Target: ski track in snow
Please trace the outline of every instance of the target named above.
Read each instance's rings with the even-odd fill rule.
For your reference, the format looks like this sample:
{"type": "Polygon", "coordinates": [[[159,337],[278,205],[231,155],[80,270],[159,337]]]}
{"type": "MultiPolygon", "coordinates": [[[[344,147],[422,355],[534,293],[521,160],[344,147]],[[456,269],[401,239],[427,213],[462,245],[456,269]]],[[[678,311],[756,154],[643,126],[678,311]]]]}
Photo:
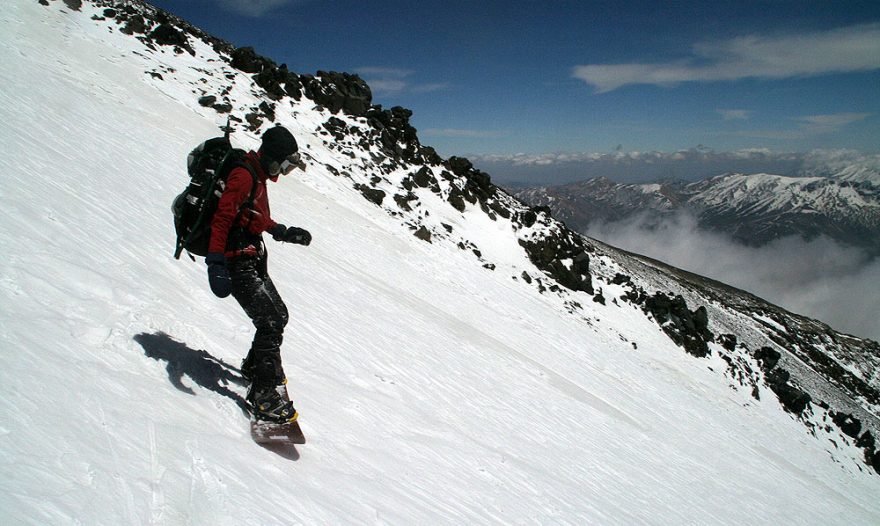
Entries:
{"type": "MultiPolygon", "coordinates": [[[[163,49],[151,54],[138,41],[89,18],[98,11],[86,1],[82,13],[72,13],[60,3],[14,0],[0,12],[0,118],[5,156],[0,159],[0,247],[5,259],[0,276],[2,363],[0,367],[0,507],[8,524],[464,524],[511,523],[608,524],[877,524],[879,478],[836,460],[773,400],[758,401],[728,388],[707,365],[723,370],[722,361],[703,361],[687,356],[638,310],[628,305],[597,305],[584,294],[582,314],[569,314],[559,299],[510,278],[533,268],[505,225],[471,209],[461,215],[428,190],[417,192],[431,223],[453,225],[450,237],[426,244],[324,167],[358,170],[352,159],[325,147],[314,129],[331,115],[305,102],[277,112],[313,159],[306,173],[289,176],[269,188],[276,220],[308,228],[315,237],[310,248],[269,243],[271,273],[292,313],[282,353],[308,443],[294,448],[264,448],[253,443],[234,395],[244,396],[234,369],[250,344],[253,328],[235,303],[211,296],[202,262],[173,261],[170,201],[185,184],[184,159],[192,146],[218,133],[213,110],[198,107],[187,82],[197,82],[214,51],[201,44],[196,58],[163,49]],[[454,246],[459,238],[472,240],[498,270],[487,271],[473,255],[454,246]],[[146,74],[165,65],[165,81],[146,74]]],[[[233,96],[248,101],[246,78],[239,73],[233,96]]],[[[239,132],[233,142],[252,148],[256,136],[239,132]]],[[[211,89],[226,85],[212,76],[211,89]]]]}

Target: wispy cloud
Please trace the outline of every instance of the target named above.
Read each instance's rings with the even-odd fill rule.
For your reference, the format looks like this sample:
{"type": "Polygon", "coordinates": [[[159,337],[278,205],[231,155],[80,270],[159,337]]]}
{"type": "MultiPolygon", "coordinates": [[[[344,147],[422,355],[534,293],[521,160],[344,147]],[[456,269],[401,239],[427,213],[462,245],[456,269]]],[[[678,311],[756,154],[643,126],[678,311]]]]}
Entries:
{"type": "Polygon", "coordinates": [[[410,91],[417,93],[423,93],[446,90],[450,88],[452,84],[446,83],[427,83],[423,84],[417,84],[410,87],[410,91]]]}
{"type": "Polygon", "coordinates": [[[693,46],[691,58],[672,62],[651,64],[645,63],[579,65],[573,68],[572,75],[595,87],[598,93],[609,92],[626,85],[645,84],[668,86],[683,82],[729,81],[747,78],[775,79],[874,70],[880,68],[880,24],[871,23],[823,31],[781,36],[750,35],[722,41],[697,43],[693,46]]]}
{"type": "Polygon", "coordinates": [[[825,135],[839,132],[844,127],[850,124],[864,120],[873,114],[869,113],[840,113],[838,114],[812,115],[797,117],[793,119],[797,125],[794,129],[780,130],[762,130],[738,131],[732,135],[746,137],[791,140],[797,140],[820,135],[825,135]]]}
{"type": "Polygon", "coordinates": [[[868,113],[841,113],[839,114],[831,114],[803,116],[796,119],[804,124],[804,126],[810,129],[825,131],[826,130],[835,131],[844,126],[852,123],[864,120],[872,114],[868,113]]]}
{"type": "Polygon", "coordinates": [[[238,14],[250,17],[257,18],[274,9],[290,4],[302,3],[302,0],[217,0],[217,3],[223,8],[238,14]]]}
{"type": "Polygon", "coordinates": [[[727,121],[732,120],[748,120],[753,112],[749,110],[739,109],[717,109],[716,112],[722,116],[723,120],[727,121]]]}
{"type": "Polygon", "coordinates": [[[356,72],[362,76],[366,76],[386,78],[403,78],[412,75],[414,72],[410,70],[396,68],[374,67],[364,67],[356,69],[356,72]]]}
{"type": "Polygon", "coordinates": [[[414,82],[410,79],[416,72],[404,69],[377,67],[363,67],[355,70],[367,83],[374,94],[398,94],[403,92],[416,93],[423,93],[446,90],[450,88],[450,83],[422,83],[414,82]]]}

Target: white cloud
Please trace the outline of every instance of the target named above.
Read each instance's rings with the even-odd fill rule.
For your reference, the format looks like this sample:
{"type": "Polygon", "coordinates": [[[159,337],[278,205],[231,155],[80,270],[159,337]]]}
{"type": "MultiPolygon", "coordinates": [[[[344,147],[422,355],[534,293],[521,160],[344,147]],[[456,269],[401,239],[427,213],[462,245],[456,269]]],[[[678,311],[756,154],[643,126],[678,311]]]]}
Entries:
{"type": "Polygon", "coordinates": [[[413,85],[409,90],[416,93],[424,93],[438,91],[442,91],[450,88],[452,84],[446,83],[428,83],[424,84],[413,85]]]}
{"type": "Polygon", "coordinates": [[[796,128],[785,130],[751,130],[739,131],[732,134],[737,136],[757,138],[765,138],[789,140],[798,140],[813,136],[829,134],[838,132],[844,126],[864,120],[873,114],[870,113],[842,113],[838,114],[812,115],[796,117],[792,119],[799,124],[796,128]]]}
{"type": "Polygon", "coordinates": [[[391,78],[383,78],[377,79],[368,77],[364,79],[370,87],[373,93],[398,93],[403,91],[407,87],[407,83],[404,80],[391,78]]]}
{"type": "Polygon", "coordinates": [[[838,114],[814,115],[799,117],[797,120],[801,121],[811,128],[836,130],[843,126],[866,119],[871,113],[842,113],[838,114]]]}
{"type": "Polygon", "coordinates": [[[409,78],[416,73],[411,70],[395,68],[375,67],[362,67],[354,71],[365,80],[374,94],[398,94],[403,92],[416,93],[424,93],[445,90],[450,88],[450,84],[446,83],[412,83],[409,78]]]}
{"type": "Polygon", "coordinates": [[[579,65],[573,68],[573,76],[595,87],[598,93],[609,92],[626,85],[645,84],[668,86],[683,82],[736,80],[746,78],[760,78],[775,79],[874,70],[880,68],[880,24],[874,23],[794,35],[776,36],[750,35],[723,41],[698,43],[693,46],[693,58],[686,60],[653,64],[640,63],[579,65]]]}
{"type": "Polygon", "coordinates": [[[732,120],[748,120],[753,112],[749,110],[739,109],[717,109],[716,112],[722,116],[723,120],[727,121],[732,120]]]}
{"type": "Polygon", "coordinates": [[[288,4],[295,3],[300,3],[299,0],[217,0],[218,4],[223,8],[236,13],[247,16],[257,18],[270,11],[288,4]]]}
{"type": "Polygon", "coordinates": [[[880,341],[880,329],[876,317],[880,307],[880,259],[871,260],[862,250],[842,245],[828,238],[821,237],[808,242],[796,237],[782,238],[762,247],[747,247],[726,236],[700,230],[692,216],[683,213],[651,229],[646,228],[641,217],[615,223],[593,225],[586,234],[618,247],[640,253],[745,290],[791,311],[818,319],[841,331],[880,341]]]}

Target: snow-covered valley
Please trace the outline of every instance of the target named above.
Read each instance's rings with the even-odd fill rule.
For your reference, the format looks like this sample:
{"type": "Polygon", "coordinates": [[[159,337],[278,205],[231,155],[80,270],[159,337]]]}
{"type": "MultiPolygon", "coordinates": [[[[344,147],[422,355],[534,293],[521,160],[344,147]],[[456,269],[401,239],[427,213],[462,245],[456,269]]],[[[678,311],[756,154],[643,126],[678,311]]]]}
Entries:
{"type": "MultiPolygon", "coordinates": [[[[7,154],[0,161],[0,249],[5,254],[0,279],[0,463],[0,510],[5,524],[671,524],[875,524],[880,521],[880,476],[865,461],[865,449],[828,422],[829,412],[818,405],[799,415],[785,409],[765,383],[756,358],[712,340],[704,359],[687,354],[640,305],[619,299],[638,288],[683,294],[692,309],[705,304],[712,332],[733,334],[753,352],[766,344],[784,353],[781,362],[828,404],[855,414],[876,434],[877,347],[833,333],[821,344],[839,366],[868,387],[861,398],[814,373],[804,334],[826,334],[805,319],[789,340],[781,337],[794,318],[768,307],[754,315],[631,256],[598,244],[589,251],[593,293],[559,286],[521,244],[567,234],[543,213],[523,223],[530,210],[502,192],[483,202],[455,199],[465,179],[448,175],[448,164],[389,162],[367,119],[333,112],[306,97],[273,100],[275,119],[295,133],[308,166],[269,187],[275,219],[310,229],[315,241],[307,248],[269,242],[271,273],[292,314],[281,353],[308,442],[303,446],[266,448],[252,443],[240,404],[245,391],[236,367],[249,347],[254,328],[236,303],[211,295],[202,261],[174,260],[170,202],[186,185],[185,156],[198,143],[217,134],[227,116],[197,102],[205,94],[225,95],[239,118],[269,100],[247,73],[233,69],[214,47],[189,35],[194,55],[127,36],[101,6],[86,1],[78,11],[59,1],[11,0],[0,13],[0,139],[7,154]],[[734,382],[727,359],[753,367],[755,384],[734,382]],[[372,189],[386,192],[380,206],[366,198],[372,189]]],[[[255,149],[267,119],[255,130],[239,124],[232,141],[255,149]]]]}

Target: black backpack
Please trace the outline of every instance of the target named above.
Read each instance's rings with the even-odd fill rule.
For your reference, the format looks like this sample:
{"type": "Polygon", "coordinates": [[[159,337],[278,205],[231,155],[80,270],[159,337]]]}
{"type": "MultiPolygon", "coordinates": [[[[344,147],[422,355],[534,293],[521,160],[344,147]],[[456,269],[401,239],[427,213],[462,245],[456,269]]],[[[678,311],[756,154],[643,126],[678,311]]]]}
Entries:
{"type": "Polygon", "coordinates": [[[192,255],[207,256],[211,232],[210,224],[226,184],[226,180],[232,169],[239,166],[246,168],[253,178],[253,183],[248,203],[252,203],[257,185],[257,177],[253,170],[244,160],[246,151],[232,147],[227,130],[226,136],[209,139],[198,146],[188,155],[187,166],[190,182],[186,189],[173,200],[172,210],[177,238],[174,256],[177,260],[184,249],[192,255]]]}

